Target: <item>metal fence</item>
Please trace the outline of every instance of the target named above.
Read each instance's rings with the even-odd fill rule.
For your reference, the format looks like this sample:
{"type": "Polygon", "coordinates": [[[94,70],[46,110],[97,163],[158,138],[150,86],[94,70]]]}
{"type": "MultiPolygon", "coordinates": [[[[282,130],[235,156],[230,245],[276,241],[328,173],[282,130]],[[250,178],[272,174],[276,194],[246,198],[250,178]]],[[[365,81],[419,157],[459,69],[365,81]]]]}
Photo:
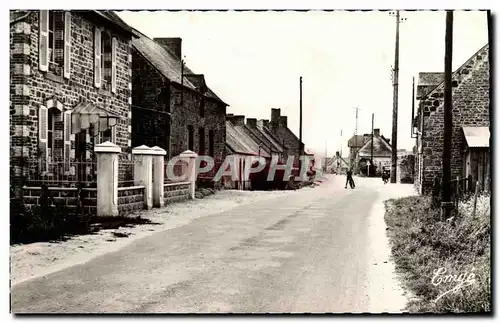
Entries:
{"type": "Polygon", "coordinates": [[[166,158],[165,157],[164,170],[164,182],[167,183],[177,182],[186,180],[186,174],[183,168],[187,169],[187,162],[182,160],[173,161],[166,158]],[[173,172],[174,177],[169,176],[169,170],[172,174],[173,172]]]}
{"type": "Polygon", "coordinates": [[[134,162],[133,157],[120,157],[118,164],[119,165],[118,170],[118,186],[121,187],[129,187],[134,186],[134,162]]]}
{"type": "Polygon", "coordinates": [[[40,186],[43,184],[54,187],[76,187],[78,183],[88,184],[85,186],[91,186],[96,185],[97,179],[97,165],[95,161],[91,160],[62,160],[64,159],[47,161],[42,159],[31,159],[25,163],[27,170],[25,182],[26,186],[40,186]]]}

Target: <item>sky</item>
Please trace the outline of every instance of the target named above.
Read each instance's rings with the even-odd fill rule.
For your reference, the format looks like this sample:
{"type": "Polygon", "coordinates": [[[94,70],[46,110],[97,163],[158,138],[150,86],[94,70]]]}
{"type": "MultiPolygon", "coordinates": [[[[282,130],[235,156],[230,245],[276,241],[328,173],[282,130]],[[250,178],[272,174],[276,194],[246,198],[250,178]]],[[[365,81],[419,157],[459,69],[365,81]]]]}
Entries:
{"type": "MultiPolygon", "coordinates": [[[[204,74],[208,86],[229,105],[226,112],[261,119],[271,119],[271,108],[281,108],[281,115],[287,115],[289,128],[299,135],[299,77],[303,76],[303,140],[307,149],[330,156],[341,148],[344,156],[348,155],[347,141],[355,132],[355,109],[358,108],[358,134],[371,133],[372,112],[374,116],[374,128],[379,128],[382,135],[390,139],[392,134],[393,89],[390,70],[394,64],[395,50],[395,17],[386,12],[309,11],[305,12],[241,12],[153,11],[131,12],[123,11],[118,13],[123,20],[149,37],[181,37],[183,57],[190,69],[199,74],[204,74]]],[[[398,110],[398,148],[411,150],[416,142],[411,137],[412,77],[417,84],[419,72],[444,72],[445,11],[401,11],[401,17],[406,19],[400,25],[399,91],[398,110]]],[[[453,70],[457,68],[488,42],[486,12],[474,11],[454,11],[453,70]]]]}

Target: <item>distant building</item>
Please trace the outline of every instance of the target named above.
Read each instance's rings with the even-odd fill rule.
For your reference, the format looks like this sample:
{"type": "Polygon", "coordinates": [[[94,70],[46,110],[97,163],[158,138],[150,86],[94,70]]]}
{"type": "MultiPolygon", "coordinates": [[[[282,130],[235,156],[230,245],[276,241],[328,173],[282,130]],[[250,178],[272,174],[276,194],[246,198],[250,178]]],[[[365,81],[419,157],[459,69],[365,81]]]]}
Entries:
{"type": "Polygon", "coordinates": [[[380,134],[380,129],[374,129],[373,146],[373,156],[372,153],[372,140],[371,135],[362,147],[358,151],[356,157],[356,162],[359,168],[360,173],[367,174],[367,167],[368,162],[373,162],[373,165],[376,166],[376,171],[378,175],[384,167],[390,169],[391,165],[392,155],[392,148],[388,141],[385,137],[380,134]]]}

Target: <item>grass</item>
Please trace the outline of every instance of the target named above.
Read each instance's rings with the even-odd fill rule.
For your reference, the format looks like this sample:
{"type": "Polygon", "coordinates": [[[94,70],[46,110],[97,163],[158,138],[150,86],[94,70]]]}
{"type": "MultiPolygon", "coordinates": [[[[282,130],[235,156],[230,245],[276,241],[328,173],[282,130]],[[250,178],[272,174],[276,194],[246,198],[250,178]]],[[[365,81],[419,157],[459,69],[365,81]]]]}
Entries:
{"type": "Polygon", "coordinates": [[[440,209],[432,209],[430,197],[420,196],[386,201],[386,211],[385,218],[388,228],[388,234],[397,271],[402,277],[405,285],[416,297],[408,303],[407,310],[411,312],[452,313],[491,312],[490,234],[490,195],[483,195],[478,198],[476,216],[472,217],[473,199],[460,203],[456,217],[440,222],[440,209]],[[434,271],[442,267],[446,269],[445,275],[475,274],[474,284],[460,288],[456,293],[450,293],[435,301],[438,296],[456,286],[458,282],[444,281],[436,285],[432,283],[434,271]]]}

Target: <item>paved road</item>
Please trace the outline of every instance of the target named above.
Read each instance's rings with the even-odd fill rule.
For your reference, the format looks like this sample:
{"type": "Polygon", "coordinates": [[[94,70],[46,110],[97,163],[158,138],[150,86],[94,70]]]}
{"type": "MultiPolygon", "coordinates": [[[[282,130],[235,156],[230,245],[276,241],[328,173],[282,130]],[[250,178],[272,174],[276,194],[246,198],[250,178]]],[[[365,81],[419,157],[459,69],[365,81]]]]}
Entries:
{"type": "Polygon", "coordinates": [[[367,270],[369,266],[368,218],[372,204],[376,202],[383,187],[380,179],[358,179],[356,190],[344,189],[344,177],[330,176],[330,181],[318,187],[299,190],[287,196],[243,206],[211,216],[198,219],[184,226],[158,233],[132,243],[122,250],[99,257],[85,264],[76,266],[14,286],[11,293],[12,311],[16,313],[81,313],[98,312],[143,313],[230,312],[234,313],[313,312],[369,312],[369,303],[367,270]]]}

